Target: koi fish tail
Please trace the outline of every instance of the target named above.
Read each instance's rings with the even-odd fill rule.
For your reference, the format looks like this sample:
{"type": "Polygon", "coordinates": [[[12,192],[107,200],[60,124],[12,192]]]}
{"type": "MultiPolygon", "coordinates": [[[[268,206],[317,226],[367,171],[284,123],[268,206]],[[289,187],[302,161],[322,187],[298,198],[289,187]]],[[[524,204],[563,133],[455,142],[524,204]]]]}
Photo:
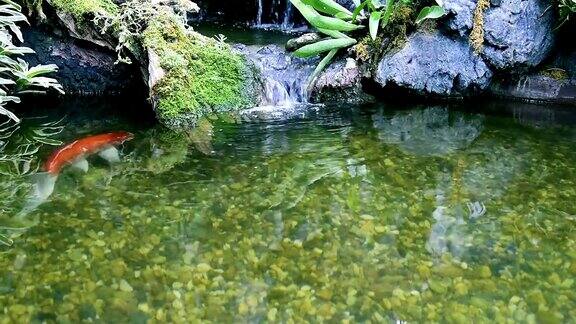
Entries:
{"type": "Polygon", "coordinates": [[[55,186],[58,176],[48,173],[39,173],[34,176],[34,183],[33,187],[24,207],[17,216],[21,218],[26,216],[32,212],[36,209],[42,204],[47,201],[54,191],[55,186]]]}

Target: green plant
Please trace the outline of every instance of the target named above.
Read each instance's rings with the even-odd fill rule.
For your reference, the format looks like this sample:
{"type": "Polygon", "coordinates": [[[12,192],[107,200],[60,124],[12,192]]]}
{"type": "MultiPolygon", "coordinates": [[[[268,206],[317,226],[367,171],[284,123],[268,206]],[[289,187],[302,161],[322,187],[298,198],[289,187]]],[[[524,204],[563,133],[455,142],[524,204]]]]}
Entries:
{"type": "Polygon", "coordinates": [[[31,48],[14,45],[13,37],[14,35],[19,42],[23,42],[23,36],[18,24],[27,22],[26,17],[21,13],[22,7],[18,4],[10,0],[0,0],[0,11],[0,114],[6,116],[17,124],[21,120],[12,112],[5,107],[10,103],[20,103],[18,95],[26,93],[43,93],[50,88],[64,94],[62,87],[55,79],[43,77],[43,75],[57,71],[57,65],[41,65],[30,68],[27,62],[17,57],[26,54],[35,53],[31,48]]]}
{"type": "MultiPolygon", "coordinates": [[[[332,0],[289,0],[296,7],[308,22],[321,33],[331,37],[305,46],[294,52],[297,57],[305,58],[327,53],[309,78],[310,88],[317,77],[331,62],[339,50],[356,44],[358,40],[347,34],[365,28],[361,23],[365,13],[367,14],[369,35],[372,41],[376,41],[380,28],[385,27],[389,24],[393,15],[400,6],[414,6],[412,0],[389,0],[384,4],[379,0],[355,0],[356,9],[352,12],[332,0]],[[320,13],[331,15],[326,16],[320,13]]],[[[415,22],[419,24],[428,19],[436,19],[442,17],[445,13],[441,0],[436,0],[436,5],[422,8],[415,22]]]]}
{"type": "Polygon", "coordinates": [[[429,6],[422,8],[417,18],[416,19],[416,23],[419,24],[428,19],[437,19],[444,16],[446,13],[443,7],[443,0],[435,0],[436,4],[437,5],[429,6]]]}
{"type": "Polygon", "coordinates": [[[576,0],[559,0],[558,7],[560,19],[560,26],[564,25],[567,21],[568,22],[572,15],[576,14],[576,0]]]}

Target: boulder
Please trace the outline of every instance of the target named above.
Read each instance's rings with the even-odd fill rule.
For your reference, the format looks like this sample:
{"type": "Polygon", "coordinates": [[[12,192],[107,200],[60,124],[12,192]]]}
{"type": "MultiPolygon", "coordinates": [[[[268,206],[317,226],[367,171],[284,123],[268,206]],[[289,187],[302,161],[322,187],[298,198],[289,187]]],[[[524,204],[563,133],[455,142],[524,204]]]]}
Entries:
{"type": "MultiPolygon", "coordinates": [[[[488,63],[499,70],[508,70],[516,68],[525,68],[537,66],[548,56],[554,46],[554,29],[557,24],[554,14],[554,10],[549,10],[550,2],[545,0],[500,0],[491,2],[491,6],[484,14],[484,45],[483,56],[488,63]]],[[[473,26],[474,12],[477,1],[469,0],[454,0],[445,2],[445,7],[449,13],[446,27],[466,38],[473,26]]]]}
{"type": "Polygon", "coordinates": [[[351,58],[346,58],[333,63],[319,76],[314,85],[311,92],[311,99],[313,102],[328,103],[345,103],[358,104],[368,102],[374,99],[365,93],[362,88],[361,79],[362,81],[362,75],[356,61],[351,58]]]}
{"type": "Polygon", "coordinates": [[[518,67],[533,67],[539,65],[549,54],[554,46],[554,30],[556,23],[553,10],[548,10],[551,2],[543,0],[502,0],[500,5],[487,10],[485,17],[485,38],[486,44],[483,54],[488,62],[499,69],[510,69],[518,67]]]}
{"type": "Polygon", "coordinates": [[[490,94],[498,97],[514,99],[529,102],[550,102],[576,105],[576,80],[572,79],[559,79],[549,75],[535,73],[533,74],[510,78],[496,79],[491,85],[489,90],[490,94]]]}
{"type": "Polygon", "coordinates": [[[473,52],[467,40],[462,38],[454,39],[437,32],[431,34],[419,31],[408,38],[406,45],[398,51],[386,54],[381,60],[376,71],[375,80],[383,87],[390,85],[396,85],[413,91],[420,94],[430,94],[444,96],[458,96],[471,94],[479,90],[487,89],[493,74],[490,69],[484,62],[481,57],[473,52]]]}
{"type": "Polygon", "coordinates": [[[287,51],[291,51],[289,52],[295,51],[304,46],[309,45],[315,43],[319,41],[324,37],[318,33],[306,33],[298,37],[291,39],[287,42],[285,47],[287,51]]]}

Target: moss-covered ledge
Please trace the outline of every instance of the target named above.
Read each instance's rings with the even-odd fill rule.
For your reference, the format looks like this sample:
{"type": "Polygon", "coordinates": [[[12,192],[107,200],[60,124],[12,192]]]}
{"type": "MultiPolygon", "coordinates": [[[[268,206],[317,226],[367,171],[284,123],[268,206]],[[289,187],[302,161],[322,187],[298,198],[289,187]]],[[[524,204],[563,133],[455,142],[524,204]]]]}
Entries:
{"type": "Polygon", "coordinates": [[[149,24],[143,35],[143,45],[148,51],[150,59],[149,84],[153,101],[157,115],[162,122],[170,126],[178,126],[195,125],[201,117],[213,113],[233,111],[257,105],[261,99],[259,98],[261,84],[258,69],[242,55],[234,52],[230,46],[225,43],[184,28],[170,16],[161,16],[149,24]]]}

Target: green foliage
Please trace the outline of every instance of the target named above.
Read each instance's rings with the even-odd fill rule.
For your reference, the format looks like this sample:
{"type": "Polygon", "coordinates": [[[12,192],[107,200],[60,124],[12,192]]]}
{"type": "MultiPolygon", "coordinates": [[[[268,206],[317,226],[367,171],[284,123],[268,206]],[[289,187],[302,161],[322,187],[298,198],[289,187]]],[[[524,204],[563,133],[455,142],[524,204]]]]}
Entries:
{"type": "Polygon", "coordinates": [[[419,24],[428,19],[437,19],[445,15],[446,13],[444,9],[440,0],[436,0],[437,5],[424,7],[420,12],[416,20],[416,23],[419,24]]]}
{"type": "Polygon", "coordinates": [[[318,55],[319,54],[342,48],[348,47],[356,43],[356,40],[349,38],[340,38],[336,39],[332,39],[322,40],[312,44],[304,46],[293,53],[298,57],[304,58],[318,55]]]}
{"type": "Polygon", "coordinates": [[[571,17],[576,14],[576,0],[559,0],[558,7],[560,19],[560,26],[564,25],[567,21],[568,22],[571,17]]]}
{"type": "Polygon", "coordinates": [[[52,0],[51,3],[54,7],[62,11],[72,14],[75,18],[80,20],[84,19],[86,14],[100,14],[104,13],[109,14],[113,14],[118,12],[118,6],[111,0],[52,0]]]}
{"type": "Polygon", "coordinates": [[[27,22],[26,18],[21,12],[21,6],[9,0],[2,0],[0,3],[0,114],[6,116],[14,122],[20,122],[19,118],[5,107],[9,103],[19,103],[20,99],[17,95],[25,93],[42,93],[49,89],[53,89],[63,94],[63,89],[55,79],[43,77],[43,75],[57,71],[57,66],[53,65],[41,65],[30,68],[27,62],[17,57],[26,54],[35,53],[32,49],[25,47],[15,45],[13,39],[14,35],[19,42],[23,42],[23,38],[18,23],[27,22]]]}
{"type": "MultiPolygon", "coordinates": [[[[401,8],[414,6],[412,0],[388,0],[384,6],[380,0],[373,0],[355,1],[356,7],[352,13],[332,0],[289,0],[297,8],[307,21],[321,33],[332,38],[321,40],[314,44],[308,45],[296,51],[295,56],[304,57],[314,56],[325,52],[329,52],[309,79],[310,86],[314,83],[315,79],[334,57],[339,49],[346,48],[357,43],[357,40],[345,33],[352,32],[365,28],[360,23],[366,11],[368,19],[368,28],[371,41],[376,41],[380,28],[385,27],[391,22],[393,15],[397,12],[401,14],[401,8]],[[334,17],[327,17],[318,12],[331,15],[334,17]]],[[[436,0],[437,5],[423,8],[418,16],[416,23],[420,23],[427,19],[434,19],[442,17],[445,13],[440,0],[436,0]]]]}

